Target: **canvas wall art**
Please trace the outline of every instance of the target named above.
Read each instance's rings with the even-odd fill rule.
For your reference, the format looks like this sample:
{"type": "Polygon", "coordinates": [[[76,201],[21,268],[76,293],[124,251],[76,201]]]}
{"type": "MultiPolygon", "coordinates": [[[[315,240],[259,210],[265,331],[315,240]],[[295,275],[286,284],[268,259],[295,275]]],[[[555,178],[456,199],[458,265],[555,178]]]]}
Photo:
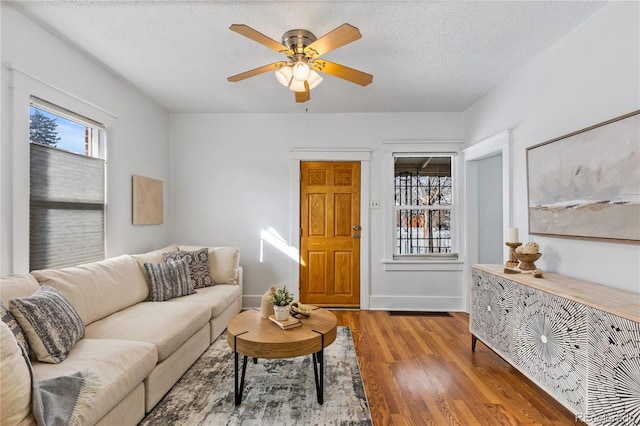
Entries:
{"type": "Polygon", "coordinates": [[[163,181],[135,175],[132,177],[133,213],[133,225],[163,224],[163,181]]]}
{"type": "Polygon", "coordinates": [[[529,212],[529,234],[611,241],[640,244],[640,110],[531,147],[527,149],[528,202],[529,212]]]}

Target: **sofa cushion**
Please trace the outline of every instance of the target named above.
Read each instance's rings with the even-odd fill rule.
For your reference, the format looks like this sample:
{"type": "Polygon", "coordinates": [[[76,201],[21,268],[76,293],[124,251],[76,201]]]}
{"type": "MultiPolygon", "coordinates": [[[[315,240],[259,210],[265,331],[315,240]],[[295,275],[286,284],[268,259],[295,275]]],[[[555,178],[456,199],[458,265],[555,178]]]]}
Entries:
{"type": "Polygon", "coordinates": [[[83,339],[72,349],[67,358],[62,363],[54,365],[38,362],[33,363],[34,372],[39,380],[45,380],[60,376],[70,375],[79,371],[90,371],[96,374],[99,382],[99,392],[95,396],[93,408],[83,407],[79,414],[79,424],[94,424],[106,414],[140,384],[150,374],[157,362],[157,353],[155,347],[149,343],[120,340],[83,339]]]}
{"type": "Polygon", "coordinates": [[[164,261],[163,254],[164,252],[178,251],[178,244],[172,244],[168,246],[161,249],[154,250],[146,253],[137,254],[131,255],[135,259],[144,275],[146,276],[146,271],[144,267],[144,263],[160,263],[164,261]]]}
{"type": "Polygon", "coordinates": [[[131,255],[137,263],[140,269],[146,280],[149,287],[150,287],[149,277],[143,263],[160,263],[164,262],[163,253],[171,251],[178,251],[178,244],[172,244],[168,246],[161,249],[159,249],[144,253],[131,255]]]}
{"type": "Polygon", "coordinates": [[[0,322],[0,416],[3,425],[35,425],[35,420],[31,414],[31,377],[27,362],[18,343],[13,334],[5,323],[0,322]]]}
{"type": "MultiPolygon", "coordinates": [[[[210,274],[214,281],[218,284],[222,283],[227,284],[238,284],[239,253],[239,249],[235,247],[208,247],[208,257],[210,274]]],[[[180,251],[192,251],[197,250],[201,247],[196,246],[182,245],[178,245],[180,251]]]]}
{"type": "Polygon", "coordinates": [[[30,274],[22,274],[18,275],[14,275],[0,278],[0,299],[7,307],[11,299],[18,297],[26,297],[36,292],[40,287],[38,281],[30,274]]]}
{"type": "Polygon", "coordinates": [[[189,251],[175,251],[163,253],[164,261],[181,259],[186,261],[188,265],[190,277],[193,283],[194,288],[200,288],[213,285],[215,283],[210,274],[208,258],[208,250],[206,247],[199,250],[189,251]]]}
{"type": "Polygon", "coordinates": [[[200,289],[199,288],[197,293],[192,295],[173,299],[169,302],[174,303],[191,303],[202,304],[210,307],[211,311],[211,318],[215,318],[231,305],[240,296],[240,290],[239,286],[235,285],[222,284],[200,289]]]}
{"type": "Polygon", "coordinates": [[[145,301],[149,294],[149,289],[144,275],[137,263],[130,255],[123,255],[102,261],[56,270],[43,270],[31,272],[42,285],[50,285],[63,293],[75,308],[86,325],[137,303],[145,301]]]}
{"type": "Polygon", "coordinates": [[[211,313],[210,308],[204,305],[186,304],[179,304],[167,302],[156,303],[152,302],[144,302],[120,311],[90,325],[86,329],[86,338],[95,338],[133,340],[151,343],[156,346],[158,353],[158,360],[162,361],[169,356],[210,320],[211,313]]]}
{"type": "Polygon", "coordinates": [[[31,350],[25,333],[22,328],[8,308],[0,300],[0,318],[9,328],[16,338],[19,344],[26,350],[27,354],[31,354],[31,350]]]}
{"type": "Polygon", "coordinates": [[[149,277],[150,289],[150,301],[157,302],[165,301],[176,297],[188,295],[195,293],[189,273],[189,269],[186,261],[182,260],[171,261],[161,263],[145,263],[144,265],[149,277]]]}
{"type": "Polygon", "coordinates": [[[71,304],[61,292],[49,286],[42,286],[37,292],[30,296],[23,298],[15,298],[10,301],[10,310],[26,334],[27,338],[36,358],[43,362],[58,363],[64,360],[71,349],[79,340],[83,338],[85,329],[82,320],[71,304]]]}

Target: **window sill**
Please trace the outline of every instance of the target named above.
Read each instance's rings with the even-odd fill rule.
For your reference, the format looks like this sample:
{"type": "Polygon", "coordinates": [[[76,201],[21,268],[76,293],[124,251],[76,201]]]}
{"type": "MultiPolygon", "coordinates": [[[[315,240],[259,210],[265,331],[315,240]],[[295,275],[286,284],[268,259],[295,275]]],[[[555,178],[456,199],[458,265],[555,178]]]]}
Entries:
{"type": "Polygon", "coordinates": [[[383,259],[384,270],[388,271],[463,271],[465,262],[458,257],[454,257],[440,258],[435,257],[431,258],[407,259],[383,259]]]}

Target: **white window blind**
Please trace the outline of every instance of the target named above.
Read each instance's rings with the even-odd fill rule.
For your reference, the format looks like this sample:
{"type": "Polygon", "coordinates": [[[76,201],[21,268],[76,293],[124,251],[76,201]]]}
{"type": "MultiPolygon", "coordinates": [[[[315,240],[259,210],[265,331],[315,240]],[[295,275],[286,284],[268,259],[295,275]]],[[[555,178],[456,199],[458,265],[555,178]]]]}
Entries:
{"type": "Polygon", "coordinates": [[[105,259],[105,160],[69,152],[54,147],[30,143],[30,270],[65,267],[105,259]]]}

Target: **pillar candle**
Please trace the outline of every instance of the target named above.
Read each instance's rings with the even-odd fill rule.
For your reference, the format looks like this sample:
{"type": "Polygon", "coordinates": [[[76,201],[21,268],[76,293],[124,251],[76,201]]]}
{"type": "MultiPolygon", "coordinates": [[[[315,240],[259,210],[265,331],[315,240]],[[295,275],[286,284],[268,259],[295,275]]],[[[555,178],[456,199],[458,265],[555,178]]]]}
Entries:
{"type": "Polygon", "coordinates": [[[508,242],[518,242],[518,228],[514,227],[510,227],[509,229],[508,242]]]}

